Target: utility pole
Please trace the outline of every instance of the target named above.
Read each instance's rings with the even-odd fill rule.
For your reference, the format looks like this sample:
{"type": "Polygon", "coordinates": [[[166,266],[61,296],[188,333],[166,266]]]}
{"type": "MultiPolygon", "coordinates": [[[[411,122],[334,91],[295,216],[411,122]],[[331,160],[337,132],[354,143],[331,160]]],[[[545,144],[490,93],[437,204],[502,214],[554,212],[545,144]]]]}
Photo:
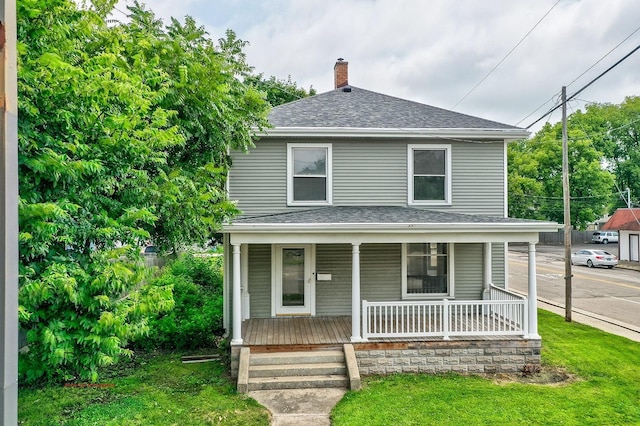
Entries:
{"type": "Polygon", "coordinates": [[[627,198],[626,203],[628,208],[630,209],[632,208],[631,203],[631,196],[630,189],[628,186],[626,189],[627,194],[627,198]]]}
{"type": "Polygon", "coordinates": [[[16,24],[16,0],[0,0],[0,56],[3,62],[0,68],[0,138],[2,143],[0,149],[0,378],[3,382],[0,400],[0,425],[16,425],[18,421],[17,411],[18,381],[18,202],[17,95],[16,24]]]}
{"type": "Polygon", "coordinates": [[[565,319],[568,323],[572,321],[571,313],[572,311],[572,279],[571,256],[571,227],[570,204],[569,172],[568,161],[568,144],[567,125],[566,102],[566,86],[562,86],[562,146],[563,150],[562,159],[563,205],[564,203],[564,227],[565,269],[565,319]]]}

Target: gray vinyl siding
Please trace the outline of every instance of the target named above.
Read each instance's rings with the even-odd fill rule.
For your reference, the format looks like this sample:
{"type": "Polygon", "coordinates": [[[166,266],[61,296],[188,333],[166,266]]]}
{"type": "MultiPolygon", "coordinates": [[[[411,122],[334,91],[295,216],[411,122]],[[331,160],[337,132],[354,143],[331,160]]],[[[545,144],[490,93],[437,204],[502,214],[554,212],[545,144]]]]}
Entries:
{"type": "Polygon", "coordinates": [[[452,143],[452,211],[459,213],[493,215],[504,216],[504,197],[505,192],[504,143],[485,144],[481,143],[452,143]]]}
{"type": "Polygon", "coordinates": [[[338,244],[334,245],[316,245],[316,273],[327,273],[331,274],[331,281],[316,281],[316,316],[350,315],[351,311],[351,284],[352,246],[349,244],[338,244]]]}
{"type": "Polygon", "coordinates": [[[407,144],[384,141],[367,141],[366,143],[360,142],[342,142],[333,144],[333,199],[334,205],[386,205],[403,206],[407,205],[407,144]]]}
{"type": "MultiPolygon", "coordinates": [[[[351,280],[352,246],[348,244],[318,244],[316,248],[316,273],[331,273],[331,281],[316,281],[316,316],[351,315],[351,280]]],[[[402,301],[401,276],[401,244],[363,244],[360,249],[361,299],[369,301],[402,301]]],[[[263,318],[271,316],[271,246],[267,244],[253,245],[249,246],[248,278],[252,318],[263,318]]],[[[482,298],[483,278],[483,244],[455,244],[454,249],[455,300],[477,300],[482,298]]],[[[494,244],[494,281],[504,273],[498,271],[497,252],[503,251],[503,245],[494,244]]]]}
{"type": "Polygon", "coordinates": [[[401,244],[363,244],[361,247],[360,259],[361,281],[361,299],[373,302],[376,301],[397,301],[401,300],[402,289],[401,288],[401,244]]]}
{"type": "Polygon", "coordinates": [[[271,316],[271,246],[267,244],[263,244],[257,245],[253,244],[249,245],[248,274],[248,288],[250,296],[250,318],[265,318],[271,316]]]}
{"type": "Polygon", "coordinates": [[[248,153],[235,152],[231,155],[233,160],[229,180],[229,191],[230,199],[238,201],[237,205],[244,215],[252,216],[259,214],[266,214],[287,211],[286,188],[287,152],[286,143],[282,141],[257,141],[257,147],[250,149],[248,153]]]}
{"type": "MultiPolygon", "coordinates": [[[[316,281],[316,315],[351,315],[351,277],[352,245],[317,245],[316,250],[316,272],[329,272],[333,275],[331,282],[316,281]]],[[[363,244],[360,249],[361,299],[371,301],[396,301],[401,300],[401,244],[363,244]]]]}
{"type": "Polygon", "coordinates": [[[478,300],[482,299],[483,283],[483,244],[456,244],[454,247],[454,259],[455,263],[454,270],[454,276],[455,282],[454,293],[455,299],[460,300],[478,300]]]}
{"type": "Polygon", "coordinates": [[[506,278],[505,277],[505,248],[504,244],[495,243],[497,244],[492,244],[492,282],[495,286],[503,288],[505,287],[506,278]]]}
{"type": "MultiPolygon", "coordinates": [[[[504,143],[474,143],[442,140],[398,139],[338,139],[318,140],[292,139],[288,142],[303,143],[327,142],[332,144],[333,187],[333,205],[389,205],[408,206],[407,144],[450,144],[452,148],[452,206],[424,206],[428,209],[470,214],[504,215],[504,143]]],[[[247,153],[232,152],[233,164],[230,173],[229,185],[230,199],[238,201],[238,206],[244,215],[250,216],[308,209],[309,207],[287,207],[287,176],[287,139],[264,139],[256,142],[256,146],[247,153]]]]}

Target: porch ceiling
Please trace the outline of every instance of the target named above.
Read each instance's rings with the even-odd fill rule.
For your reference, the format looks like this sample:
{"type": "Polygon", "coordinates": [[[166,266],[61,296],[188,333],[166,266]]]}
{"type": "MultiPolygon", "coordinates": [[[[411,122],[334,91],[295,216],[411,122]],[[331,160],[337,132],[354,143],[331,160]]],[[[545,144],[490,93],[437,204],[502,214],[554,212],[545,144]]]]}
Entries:
{"type": "Polygon", "coordinates": [[[236,219],[233,223],[224,226],[223,231],[230,234],[232,243],[305,242],[327,243],[346,242],[378,243],[389,242],[423,242],[427,240],[445,242],[538,242],[538,232],[555,232],[558,228],[558,223],[480,215],[473,215],[441,212],[416,208],[387,206],[335,206],[284,213],[236,219]]]}

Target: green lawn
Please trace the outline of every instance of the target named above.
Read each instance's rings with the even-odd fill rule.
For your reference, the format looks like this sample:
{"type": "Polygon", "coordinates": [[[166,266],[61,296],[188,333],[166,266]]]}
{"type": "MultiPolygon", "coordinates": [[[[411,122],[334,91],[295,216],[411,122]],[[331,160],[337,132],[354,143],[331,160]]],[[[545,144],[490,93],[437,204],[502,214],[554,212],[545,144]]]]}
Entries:
{"type": "Polygon", "coordinates": [[[233,425],[269,425],[269,412],[252,399],[236,393],[235,388],[227,378],[223,364],[218,362],[182,364],[179,355],[162,355],[127,366],[118,373],[119,377],[101,379],[97,386],[85,387],[50,387],[42,389],[19,389],[19,422],[26,425],[203,425],[210,424],[233,425]]]}
{"type": "MultiPolygon", "coordinates": [[[[385,378],[375,377],[365,378],[363,391],[348,393],[333,411],[333,425],[425,425],[429,424],[492,425],[524,424],[603,425],[640,424],[640,344],[582,325],[565,323],[562,317],[540,310],[540,332],[543,337],[543,364],[550,367],[564,367],[576,380],[565,384],[547,385],[497,382],[491,379],[451,375],[435,376],[399,375],[385,378]]],[[[22,425],[193,425],[216,424],[241,425],[269,425],[269,413],[251,399],[235,393],[234,387],[225,376],[223,365],[218,362],[182,364],[178,355],[163,355],[123,366],[118,372],[101,380],[102,387],[52,387],[41,389],[19,389],[19,418],[22,425]]]]}
{"type": "Polygon", "coordinates": [[[365,379],[363,391],[349,392],[333,411],[333,425],[425,425],[429,424],[448,425],[521,425],[525,424],[606,425],[640,424],[640,344],[579,324],[567,324],[562,317],[540,310],[540,333],[543,339],[543,363],[545,367],[563,367],[575,376],[571,383],[550,385],[496,382],[480,377],[465,377],[453,375],[425,376],[399,375],[385,378],[373,377],[365,379]]]}

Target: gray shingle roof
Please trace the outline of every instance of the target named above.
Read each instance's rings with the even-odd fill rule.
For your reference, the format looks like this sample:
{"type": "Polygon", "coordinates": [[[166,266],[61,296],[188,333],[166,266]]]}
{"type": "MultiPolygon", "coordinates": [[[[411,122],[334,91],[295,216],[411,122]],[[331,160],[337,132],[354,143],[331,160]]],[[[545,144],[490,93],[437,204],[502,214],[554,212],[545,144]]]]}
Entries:
{"type": "Polygon", "coordinates": [[[232,223],[237,225],[248,224],[274,224],[278,225],[293,224],[401,224],[509,224],[531,224],[540,223],[539,221],[531,220],[507,218],[495,216],[461,214],[455,213],[446,213],[415,208],[394,206],[335,206],[307,210],[235,219],[232,223]]]}
{"type": "Polygon", "coordinates": [[[352,91],[345,91],[341,88],[285,104],[274,108],[269,115],[269,120],[275,127],[362,128],[394,129],[398,128],[443,129],[519,129],[516,127],[423,104],[386,95],[347,85],[352,91]]]}

